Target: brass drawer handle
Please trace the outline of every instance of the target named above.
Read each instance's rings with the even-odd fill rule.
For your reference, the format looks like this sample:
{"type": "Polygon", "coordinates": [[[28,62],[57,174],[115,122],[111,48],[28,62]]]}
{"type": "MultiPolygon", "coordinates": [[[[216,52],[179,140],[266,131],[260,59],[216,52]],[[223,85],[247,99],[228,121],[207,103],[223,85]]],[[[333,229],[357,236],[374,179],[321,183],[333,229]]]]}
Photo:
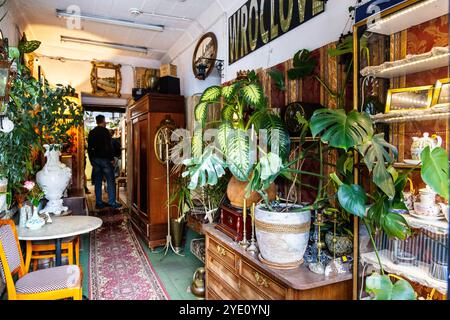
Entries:
{"type": "Polygon", "coordinates": [[[219,245],[217,245],[217,249],[216,247],[218,253],[223,256],[226,256],[226,250],[222,247],[219,245]]]}
{"type": "Polygon", "coordinates": [[[254,271],[253,274],[255,278],[257,285],[261,287],[269,288],[269,285],[266,278],[259,274],[258,272],[254,271]]]}

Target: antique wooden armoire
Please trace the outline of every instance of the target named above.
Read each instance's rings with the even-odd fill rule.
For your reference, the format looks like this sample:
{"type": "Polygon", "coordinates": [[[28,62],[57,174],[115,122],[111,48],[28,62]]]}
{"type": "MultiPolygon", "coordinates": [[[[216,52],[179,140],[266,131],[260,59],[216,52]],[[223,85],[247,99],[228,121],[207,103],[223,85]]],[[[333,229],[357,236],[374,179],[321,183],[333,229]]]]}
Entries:
{"type": "MultiPolygon", "coordinates": [[[[133,227],[146,241],[151,249],[165,244],[167,231],[167,216],[166,175],[166,166],[157,159],[154,146],[155,136],[162,123],[168,120],[174,122],[178,128],[184,128],[185,124],[184,96],[161,94],[147,94],[141,98],[134,104],[128,107],[127,117],[129,122],[128,169],[128,195],[130,219],[133,227]]],[[[171,208],[172,217],[176,215],[176,208],[171,208]]]]}

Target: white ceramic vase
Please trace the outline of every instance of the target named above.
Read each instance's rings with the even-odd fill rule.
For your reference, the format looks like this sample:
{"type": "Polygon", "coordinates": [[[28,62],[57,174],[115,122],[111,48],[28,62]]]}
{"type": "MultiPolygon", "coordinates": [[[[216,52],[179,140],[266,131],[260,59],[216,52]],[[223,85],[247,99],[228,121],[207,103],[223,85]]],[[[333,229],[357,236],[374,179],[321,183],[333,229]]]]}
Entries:
{"type": "Polygon", "coordinates": [[[31,219],[32,215],[33,215],[32,208],[31,206],[25,203],[24,203],[20,209],[19,210],[20,214],[19,219],[19,226],[22,227],[26,227],[26,224],[29,219],[31,219]]]}
{"type": "Polygon", "coordinates": [[[28,228],[34,230],[41,228],[44,224],[45,226],[45,220],[38,215],[38,208],[33,206],[32,211],[34,212],[30,220],[29,218],[25,225],[27,229],[28,228]]]}
{"type": "Polygon", "coordinates": [[[36,181],[45,193],[45,197],[48,201],[46,207],[40,213],[51,213],[58,215],[68,210],[68,207],[63,206],[62,196],[70,181],[72,176],[71,169],[64,164],[60,162],[60,150],[54,145],[44,145],[46,151],[45,156],[47,157],[47,161],[43,169],[36,174],[36,181]]]}
{"type": "MultiPolygon", "coordinates": [[[[262,258],[268,262],[278,265],[295,266],[301,264],[308,244],[310,226],[311,222],[311,211],[291,212],[273,212],[266,209],[260,205],[255,208],[255,228],[257,241],[262,258]]],[[[296,205],[291,207],[299,210],[302,206],[296,205]]]]}

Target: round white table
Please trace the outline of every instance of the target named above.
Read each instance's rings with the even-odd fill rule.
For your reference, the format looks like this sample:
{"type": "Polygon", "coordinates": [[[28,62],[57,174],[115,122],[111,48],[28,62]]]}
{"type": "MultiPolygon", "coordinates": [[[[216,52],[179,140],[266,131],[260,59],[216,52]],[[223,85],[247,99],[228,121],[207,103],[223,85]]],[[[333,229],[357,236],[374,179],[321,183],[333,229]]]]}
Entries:
{"type": "Polygon", "coordinates": [[[61,266],[61,239],[68,237],[81,235],[82,234],[88,233],[98,228],[102,225],[102,221],[100,218],[88,216],[64,216],[60,217],[56,216],[51,216],[52,223],[46,224],[39,229],[35,230],[32,230],[25,227],[17,227],[18,236],[19,240],[29,241],[48,240],[55,240],[55,255],[56,257],[55,266],[61,266]]]}

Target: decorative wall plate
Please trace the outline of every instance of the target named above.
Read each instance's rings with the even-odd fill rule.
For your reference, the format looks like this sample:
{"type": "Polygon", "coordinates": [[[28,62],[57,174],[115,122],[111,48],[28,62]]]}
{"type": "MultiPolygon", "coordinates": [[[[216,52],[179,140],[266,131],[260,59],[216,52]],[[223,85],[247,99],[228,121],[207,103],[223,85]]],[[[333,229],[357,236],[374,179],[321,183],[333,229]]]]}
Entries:
{"type": "Polygon", "coordinates": [[[308,103],[296,101],[287,105],[284,114],[284,120],[286,124],[287,129],[291,136],[294,136],[299,134],[302,126],[299,123],[297,119],[297,112],[299,112],[308,120],[313,116],[314,111],[323,107],[322,105],[315,103],[308,103]]]}

